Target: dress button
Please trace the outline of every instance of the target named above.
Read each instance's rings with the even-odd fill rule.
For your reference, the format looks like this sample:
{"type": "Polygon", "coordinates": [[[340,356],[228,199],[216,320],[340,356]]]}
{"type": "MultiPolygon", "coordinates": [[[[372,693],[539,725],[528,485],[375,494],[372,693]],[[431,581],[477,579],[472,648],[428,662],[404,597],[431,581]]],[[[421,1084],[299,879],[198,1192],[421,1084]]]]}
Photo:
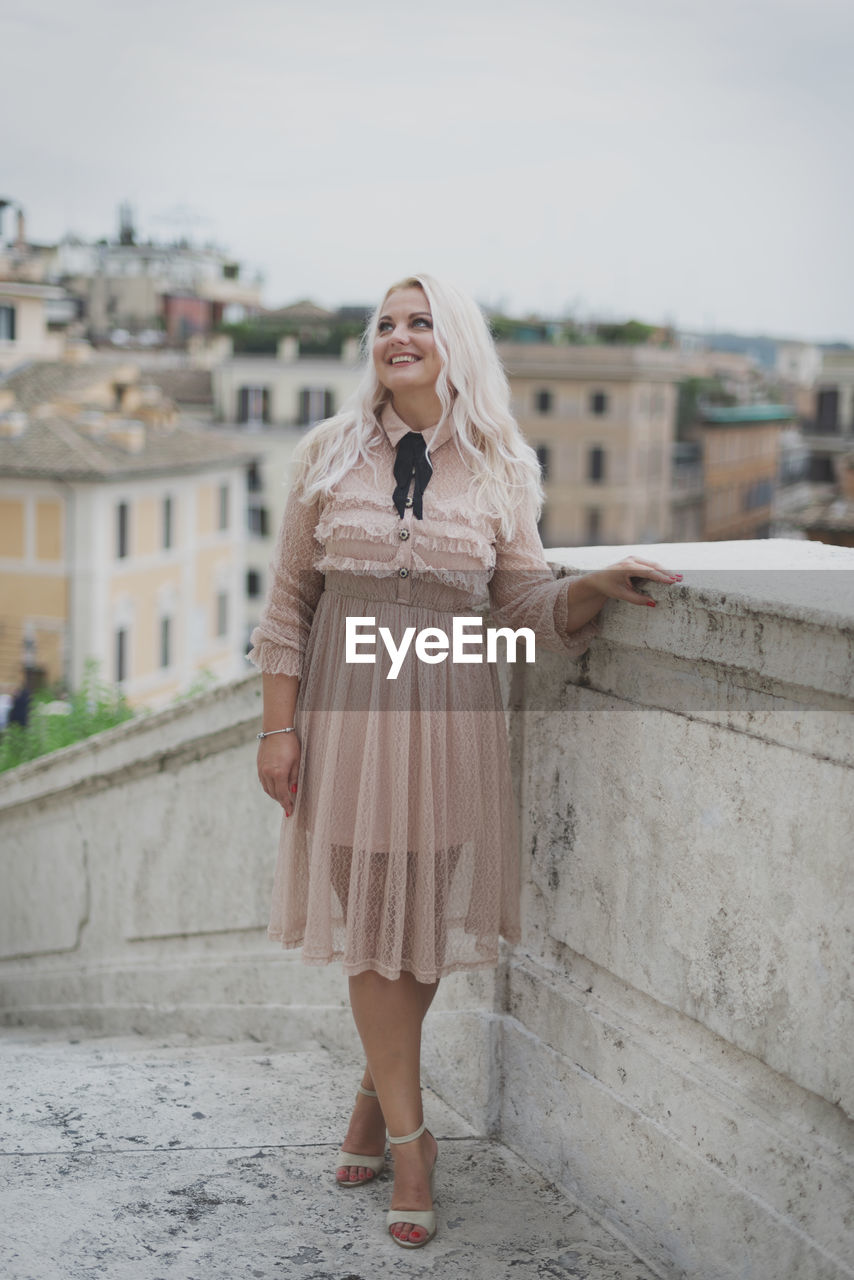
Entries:
{"type": "Polygon", "coordinates": [[[399,531],[399,537],[401,541],[405,541],[409,539],[410,534],[408,529],[404,528],[399,531]]]}
{"type": "Polygon", "coordinates": [[[411,496],[406,498],[405,503],[405,507],[410,508],[413,506],[413,499],[411,496]]]}
{"type": "Polygon", "coordinates": [[[399,569],[399,577],[406,579],[409,575],[409,571],[406,567],[399,569]]]}

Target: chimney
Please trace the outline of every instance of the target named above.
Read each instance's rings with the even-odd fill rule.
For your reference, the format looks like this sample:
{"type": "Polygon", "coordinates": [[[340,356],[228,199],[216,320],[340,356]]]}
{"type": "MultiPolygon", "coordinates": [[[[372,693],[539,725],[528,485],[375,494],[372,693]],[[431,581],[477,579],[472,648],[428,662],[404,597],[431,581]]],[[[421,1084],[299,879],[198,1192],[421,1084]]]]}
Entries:
{"type": "Polygon", "coordinates": [[[27,244],[26,233],[26,223],[24,211],[22,207],[18,206],[16,212],[16,231],[15,248],[20,249],[25,248],[27,244]]]}
{"type": "Polygon", "coordinates": [[[15,438],[23,435],[28,425],[28,418],[26,413],[19,411],[10,411],[0,416],[0,437],[15,438]]]}
{"type": "Polygon", "coordinates": [[[110,442],[130,453],[135,454],[139,453],[145,448],[146,436],[144,423],[138,420],[130,419],[111,420],[107,427],[107,437],[110,442]]]}
{"type": "Polygon", "coordinates": [[[279,340],[278,347],[278,358],[280,362],[289,364],[294,363],[299,359],[299,341],[297,337],[293,335],[285,335],[279,340]]]}

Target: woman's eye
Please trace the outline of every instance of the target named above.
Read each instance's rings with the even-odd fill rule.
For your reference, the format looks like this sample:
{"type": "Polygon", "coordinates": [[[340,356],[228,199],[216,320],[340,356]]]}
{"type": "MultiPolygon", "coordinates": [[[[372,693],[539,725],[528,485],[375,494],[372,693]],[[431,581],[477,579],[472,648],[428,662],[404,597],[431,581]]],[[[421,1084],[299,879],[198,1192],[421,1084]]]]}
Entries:
{"type": "Polygon", "coordinates": [[[385,332],[392,327],[388,321],[381,321],[378,326],[378,332],[385,332]]]}
{"type": "Polygon", "coordinates": [[[423,326],[427,328],[432,328],[432,325],[431,321],[424,317],[417,317],[413,323],[415,326],[419,325],[423,326]]]}

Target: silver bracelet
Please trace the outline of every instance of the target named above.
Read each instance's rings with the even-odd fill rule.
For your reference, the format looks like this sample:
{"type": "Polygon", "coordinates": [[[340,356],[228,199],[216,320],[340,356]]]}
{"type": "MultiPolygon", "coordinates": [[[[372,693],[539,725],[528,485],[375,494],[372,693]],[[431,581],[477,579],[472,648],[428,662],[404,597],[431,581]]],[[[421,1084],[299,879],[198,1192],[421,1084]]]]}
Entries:
{"type": "Polygon", "coordinates": [[[291,726],[285,728],[263,732],[257,734],[257,739],[260,740],[272,735],[282,733],[288,733],[295,732],[295,726],[291,726]]]}

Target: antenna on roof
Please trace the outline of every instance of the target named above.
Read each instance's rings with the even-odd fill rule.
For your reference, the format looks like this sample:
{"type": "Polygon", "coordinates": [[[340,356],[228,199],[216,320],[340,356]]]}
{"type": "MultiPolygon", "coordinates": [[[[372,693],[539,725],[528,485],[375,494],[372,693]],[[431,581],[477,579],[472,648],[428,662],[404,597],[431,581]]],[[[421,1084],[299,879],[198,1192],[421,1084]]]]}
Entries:
{"type": "Polygon", "coordinates": [[[119,243],[123,245],[134,245],[136,239],[135,232],[133,210],[129,202],[122,202],[119,207],[119,243]]]}

